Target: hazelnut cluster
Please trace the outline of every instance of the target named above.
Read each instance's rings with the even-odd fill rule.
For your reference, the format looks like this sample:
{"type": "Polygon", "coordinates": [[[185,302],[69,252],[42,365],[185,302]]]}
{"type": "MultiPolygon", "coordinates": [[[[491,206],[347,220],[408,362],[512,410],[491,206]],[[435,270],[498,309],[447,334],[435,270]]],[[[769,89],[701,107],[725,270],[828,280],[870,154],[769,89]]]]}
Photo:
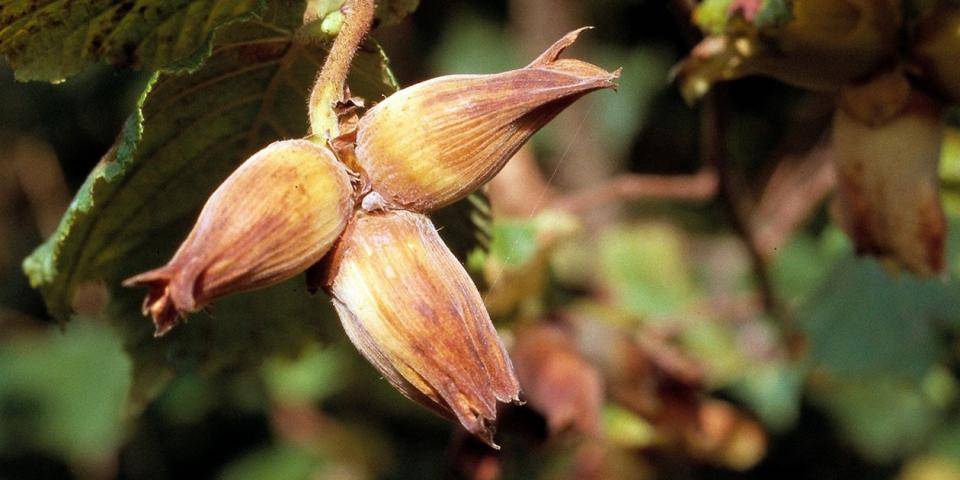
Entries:
{"type": "Polygon", "coordinates": [[[353,130],[326,145],[304,140],[277,141],[250,157],[211,195],[189,235],[166,266],[129,278],[124,285],[149,287],[142,311],[154,319],[157,337],[169,331],[186,315],[226,295],[274,285],[317,265],[320,271],[318,284],[328,293],[348,335],[360,352],[404,395],[445,416],[457,419],[466,429],[493,446],[492,429],[498,402],[518,402],[520,388],[514,370],[475,285],[440,237],[426,214],[465,197],[492,178],[528,138],[576,99],[591,91],[615,87],[619,72],[609,72],[585,62],[558,57],[575,40],[582,29],[567,34],[525,68],[489,75],[457,75],[440,77],[400,90],[366,112],[353,130]]]}

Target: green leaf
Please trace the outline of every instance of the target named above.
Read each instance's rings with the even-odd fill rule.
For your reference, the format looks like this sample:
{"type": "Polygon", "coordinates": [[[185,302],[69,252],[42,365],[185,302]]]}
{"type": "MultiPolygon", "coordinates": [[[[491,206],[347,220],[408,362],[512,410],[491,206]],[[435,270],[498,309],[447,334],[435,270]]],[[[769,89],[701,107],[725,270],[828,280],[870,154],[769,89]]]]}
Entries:
{"type": "Polygon", "coordinates": [[[119,415],[129,386],[130,365],[122,350],[120,340],[106,325],[89,321],[72,325],[63,332],[48,329],[43,335],[16,337],[0,344],[0,450],[7,452],[22,449],[41,449],[73,461],[99,461],[113,454],[122,439],[122,426],[119,415]]]}
{"type": "Polygon", "coordinates": [[[790,22],[794,18],[793,13],[792,0],[765,0],[761,8],[757,13],[754,23],[758,28],[771,28],[781,26],[790,22]]]}
{"type": "Polygon", "coordinates": [[[801,315],[802,325],[809,335],[810,357],[814,365],[833,375],[846,378],[875,374],[914,379],[921,378],[944,353],[945,347],[936,328],[938,324],[955,323],[958,315],[953,307],[957,303],[956,292],[941,280],[919,280],[909,276],[892,277],[874,260],[849,257],[835,264],[833,272],[821,287],[818,295],[812,296],[801,315]]]}
{"type": "Polygon", "coordinates": [[[627,310],[640,315],[662,316],[674,314],[687,304],[696,295],[696,288],[687,261],[688,255],[680,232],[667,225],[651,223],[646,225],[610,229],[601,235],[599,245],[600,276],[606,283],[615,300],[627,310]]]}
{"type": "MultiPolygon", "coordinates": [[[[321,349],[315,345],[308,347],[297,359],[283,358],[273,358],[264,365],[263,376],[271,397],[285,404],[306,405],[323,400],[342,389],[348,380],[342,373],[351,353],[344,348],[329,348],[321,349]]],[[[336,347],[345,347],[342,342],[336,347]]]]}
{"type": "MultiPolygon", "coordinates": [[[[114,299],[108,313],[125,335],[126,347],[134,356],[134,403],[141,407],[170,377],[172,371],[199,371],[211,373],[239,365],[255,365],[274,352],[296,353],[307,342],[316,341],[324,328],[337,326],[326,298],[307,295],[303,279],[294,279],[272,288],[224,299],[160,341],[151,337],[149,321],[138,312],[143,292],[118,288],[121,279],[165,263],[188,231],[206,198],[246,157],[274,140],[305,136],[307,129],[306,97],[326,51],[327,42],[310,43],[296,31],[302,21],[303,3],[279,2],[260,19],[227,26],[220,32],[205,65],[189,75],[163,74],[153,77],[140,100],[138,110],[127,122],[116,143],[80,189],[53,236],[23,262],[32,284],[41,291],[51,314],[64,321],[71,315],[71,300],[78,287],[91,282],[106,283],[114,299]]],[[[377,100],[397,89],[380,48],[371,42],[358,53],[349,82],[354,94],[377,100]]]]}
{"type": "Polygon", "coordinates": [[[174,329],[161,339],[154,338],[151,322],[138,313],[143,291],[117,291],[110,316],[123,334],[125,345],[133,360],[133,381],[130,408],[134,413],[145,406],[175,374],[196,372],[208,378],[222,374],[248,373],[261,367],[264,360],[279,355],[290,357],[300,355],[310,345],[336,337],[333,332],[341,327],[328,300],[324,295],[309,295],[302,278],[295,278],[270,288],[223,298],[204,311],[190,317],[186,323],[174,329]]]}
{"type": "Polygon", "coordinates": [[[322,466],[322,460],[314,453],[309,450],[286,444],[277,444],[262,448],[242,457],[237,461],[231,464],[217,476],[221,480],[284,480],[318,478],[317,472],[322,466]]]}
{"type": "Polygon", "coordinates": [[[749,366],[740,380],[732,385],[730,389],[731,395],[747,404],[770,429],[776,432],[783,432],[792,427],[799,416],[804,373],[797,366],[777,361],[749,366]]]}
{"type": "Polygon", "coordinates": [[[837,261],[850,255],[852,251],[849,239],[839,228],[829,227],[818,235],[802,234],[796,236],[776,254],[771,265],[771,277],[778,297],[794,305],[800,305],[810,297],[819,293],[817,290],[834,271],[833,266],[837,261]]]}
{"type": "Polygon", "coordinates": [[[793,2],[789,0],[705,0],[698,5],[694,15],[694,22],[705,32],[711,34],[719,34],[725,32],[730,26],[729,21],[740,15],[732,15],[735,11],[743,15],[756,27],[761,29],[782,26],[793,19],[793,2]]]}
{"type": "Polygon", "coordinates": [[[517,52],[511,46],[503,27],[469,11],[456,14],[451,20],[451,28],[447,29],[437,43],[437,47],[431,55],[430,62],[436,72],[443,74],[488,73],[505,71],[522,65],[521,61],[514,58],[517,52]]]}
{"type": "Polygon", "coordinates": [[[626,409],[615,404],[608,404],[603,407],[602,414],[605,435],[611,444],[624,448],[645,448],[655,443],[657,439],[657,432],[655,427],[641,417],[626,409]]]}
{"type": "Polygon", "coordinates": [[[729,16],[729,11],[733,0],[704,0],[699,4],[694,12],[693,20],[702,31],[711,34],[720,34],[724,32],[729,16]]]}
{"type": "Polygon", "coordinates": [[[960,459],[960,418],[955,417],[947,424],[943,426],[932,442],[931,449],[936,453],[957,459],[960,459]]]}
{"type": "Polygon", "coordinates": [[[92,63],[105,62],[115,66],[171,71],[195,69],[210,52],[210,42],[217,30],[229,24],[262,14],[265,8],[265,0],[125,0],[121,1],[99,0],[5,0],[0,7],[0,54],[9,62],[19,80],[59,81],[79,72],[92,63]]]}
{"type": "Polygon", "coordinates": [[[537,225],[531,221],[519,219],[503,219],[496,222],[493,227],[494,231],[490,254],[501,263],[513,267],[520,267],[533,260],[538,253],[539,247],[537,240],[537,225]]]}
{"type": "Polygon", "coordinates": [[[915,453],[923,446],[930,434],[942,421],[943,413],[925,397],[915,382],[894,379],[887,376],[877,376],[814,385],[811,395],[813,403],[826,410],[836,423],[843,436],[868,459],[875,462],[888,462],[915,453]]]}

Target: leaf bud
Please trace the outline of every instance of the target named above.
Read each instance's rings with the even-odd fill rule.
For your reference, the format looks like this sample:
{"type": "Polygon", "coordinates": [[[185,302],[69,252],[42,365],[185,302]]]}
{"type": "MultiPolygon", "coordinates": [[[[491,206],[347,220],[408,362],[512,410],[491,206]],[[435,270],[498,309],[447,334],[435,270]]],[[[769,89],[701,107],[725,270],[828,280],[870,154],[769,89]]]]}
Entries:
{"type": "Polygon", "coordinates": [[[615,87],[619,72],[609,72],[591,64],[571,59],[557,59],[563,50],[576,40],[581,29],[566,35],[526,67],[498,74],[480,75],[454,75],[435,78],[398,91],[368,111],[358,123],[356,154],[358,163],[371,187],[393,206],[420,212],[427,212],[460,200],[492,178],[532,135],[578,98],[594,90],[615,87]]]}
{"type": "Polygon", "coordinates": [[[442,241],[431,221],[425,215],[404,211],[358,212],[326,260],[325,276],[321,281],[331,298],[346,332],[356,347],[391,384],[407,397],[448,418],[456,418],[467,430],[493,446],[491,424],[496,420],[497,402],[518,402],[519,387],[512,365],[485,309],[480,294],[465,270],[442,241]]]}
{"type": "Polygon", "coordinates": [[[152,316],[159,337],[175,326],[180,316],[197,310],[217,298],[233,293],[265,287],[285,280],[305,270],[322,257],[344,229],[353,207],[352,185],[346,170],[329,149],[303,140],[288,140],[272,143],[249,158],[220,185],[205,204],[193,229],[166,266],[128,278],[123,284],[128,287],[145,286],[150,289],[143,306],[143,314],[152,316]]]}

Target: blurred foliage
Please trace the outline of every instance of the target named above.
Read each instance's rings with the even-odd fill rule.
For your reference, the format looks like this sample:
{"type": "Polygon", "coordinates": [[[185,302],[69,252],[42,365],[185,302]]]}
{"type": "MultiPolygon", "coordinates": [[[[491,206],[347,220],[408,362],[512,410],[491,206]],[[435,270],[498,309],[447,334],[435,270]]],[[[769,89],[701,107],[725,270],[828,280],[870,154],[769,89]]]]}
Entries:
{"type": "MultiPolygon", "coordinates": [[[[581,378],[602,378],[602,398],[571,415],[596,415],[596,429],[550,431],[548,412],[521,405],[503,410],[497,454],[394,392],[349,346],[323,294],[308,296],[302,279],[226,299],[159,341],[139,313],[140,293],[112,288],[126,275],[163,262],[185,231],[206,195],[254,146],[305,131],[304,96],[326,44],[293,45],[305,3],[315,10],[323,35],[334,33],[341,2],[120,2],[170,10],[153,33],[132,29],[128,15],[104,16],[125,6],[103,4],[72,23],[101,19],[82,42],[66,35],[67,23],[31,44],[9,27],[51,21],[56,2],[24,16],[27,1],[0,5],[0,51],[13,69],[0,72],[0,168],[7,172],[0,185],[0,478],[497,478],[822,478],[932,480],[960,478],[960,415],[957,227],[948,239],[948,273],[924,280],[855,254],[855,248],[831,221],[830,207],[818,199],[807,217],[761,263],[767,278],[757,276],[757,257],[733,224],[722,196],[701,202],[641,196],[581,212],[557,206],[592,185],[558,185],[558,171],[685,174],[704,168],[703,106],[688,106],[669,77],[696,39],[676,1],[630,0],[591,2],[379,2],[377,37],[404,83],[442,73],[494,72],[523,65],[536,29],[594,24],[577,56],[607,67],[624,67],[619,93],[600,96],[535,137],[533,152],[548,190],[534,192],[535,182],[513,182],[512,191],[528,209],[522,214],[496,211],[478,196],[436,216],[445,239],[468,264],[508,345],[537,325],[548,325],[562,336],[581,378]],[[61,171],[18,159],[17,144],[28,136],[51,146],[61,171]],[[38,221],[48,209],[60,215],[68,205],[43,202],[55,190],[78,194],[56,233],[38,221]],[[45,291],[46,306],[19,271],[19,261],[50,234],[52,239],[27,262],[33,281],[45,291]],[[279,77],[284,87],[269,99],[244,103],[279,77]],[[166,28],[185,31],[176,48],[158,48],[166,28]],[[102,62],[143,68],[140,75],[89,65],[102,62]],[[203,24],[178,23],[188,10],[208,12],[203,24]],[[17,78],[68,79],[61,86],[13,82],[17,78]],[[589,145],[590,159],[572,155],[576,141],[589,145]],[[53,57],[66,59],[56,70],[37,66],[53,57]],[[93,42],[99,31],[112,32],[111,42],[93,42]],[[52,321],[80,312],[59,330],[52,321]],[[113,152],[96,165],[122,129],[113,152]],[[38,177],[52,189],[32,188],[38,177]],[[246,72],[250,60],[265,68],[246,72]],[[238,41],[251,49],[229,50],[238,41]]],[[[770,80],[747,78],[723,87],[725,148],[739,176],[736,192],[757,203],[785,157],[824,141],[829,114],[810,113],[822,97],[770,80]]],[[[355,68],[355,92],[375,100],[395,87],[381,50],[371,42],[355,68]]],[[[960,134],[948,130],[940,165],[946,210],[955,227],[959,218],[960,134]]],[[[790,1],[735,1],[761,30],[790,22],[790,1]]],[[[708,33],[721,34],[730,28],[732,0],[705,1],[694,21],[708,33]]]]}
{"type": "Polygon", "coordinates": [[[86,320],[60,335],[25,335],[9,339],[0,352],[0,451],[19,451],[38,449],[76,461],[107,459],[119,445],[122,438],[121,414],[130,383],[130,362],[124,354],[116,334],[101,323],[86,320]]]}

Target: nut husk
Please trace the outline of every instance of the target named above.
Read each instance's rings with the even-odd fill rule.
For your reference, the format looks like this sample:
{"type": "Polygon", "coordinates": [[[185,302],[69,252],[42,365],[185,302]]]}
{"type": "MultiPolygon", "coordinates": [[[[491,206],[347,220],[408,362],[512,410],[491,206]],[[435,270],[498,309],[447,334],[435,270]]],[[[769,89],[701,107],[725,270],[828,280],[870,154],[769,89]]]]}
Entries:
{"type": "Polygon", "coordinates": [[[150,289],[143,306],[143,314],[152,316],[158,337],[170,330],[184,314],[195,311],[217,298],[233,293],[269,286],[295,276],[322,258],[345,227],[353,208],[353,190],[347,171],[328,148],[302,140],[288,140],[272,143],[249,158],[220,185],[205,204],[193,229],[166,266],[128,278],[123,284],[128,287],[145,286],[150,289]]]}
{"type": "MultiPolygon", "coordinates": [[[[940,201],[938,170],[944,125],[940,107],[930,98],[915,90],[910,92],[900,111],[892,115],[887,108],[870,108],[863,90],[860,86],[856,96],[846,96],[834,118],[833,137],[838,184],[837,207],[840,223],[852,239],[859,253],[873,255],[887,261],[888,265],[902,268],[921,276],[929,276],[941,273],[945,267],[945,248],[947,225],[940,201]],[[863,117],[864,113],[874,111],[875,122],[863,117]],[[850,108],[852,99],[861,104],[856,108],[850,108]]],[[[885,83],[882,79],[876,83],[878,101],[889,98],[883,91],[885,83]]]]}
{"type": "Polygon", "coordinates": [[[518,402],[519,387],[512,365],[484,307],[481,296],[465,270],[445,245],[427,216],[405,211],[357,213],[327,260],[324,283],[349,337],[362,354],[404,395],[447,417],[456,418],[469,431],[494,447],[491,424],[496,420],[498,402],[518,402]]]}
{"type": "Polygon", "coordinates": [[[443,76],[400,90],[368,111],[358,123],[356,154],[358,163],[371,187],[391,206],[419,212],[428,212],[461,199],[492,178],[531,136],[576,99],[591,91],[615,87],[619,72],[610,72],[580,60],[558,59],[563,50],[575,41],[582,29],[567,34],[527,67],[498,74],[443,76]]]}

